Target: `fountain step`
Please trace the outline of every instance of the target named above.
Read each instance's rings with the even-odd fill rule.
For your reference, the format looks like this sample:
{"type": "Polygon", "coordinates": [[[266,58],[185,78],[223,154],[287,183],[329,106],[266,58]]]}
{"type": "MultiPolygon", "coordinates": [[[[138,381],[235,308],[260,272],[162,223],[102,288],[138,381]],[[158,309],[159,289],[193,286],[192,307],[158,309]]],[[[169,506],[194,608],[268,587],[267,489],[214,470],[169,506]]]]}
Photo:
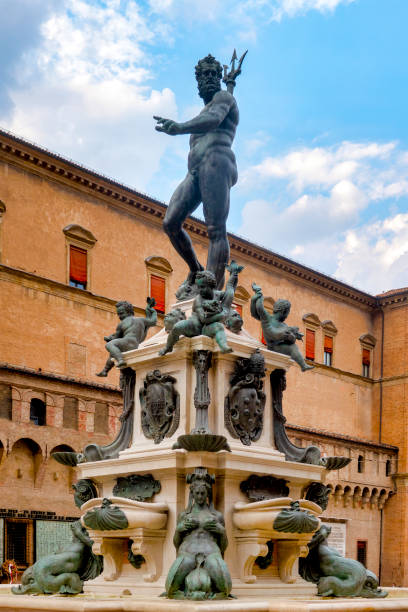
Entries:
{"type": "MultiPolygon", "coordinates": [[[[289,599],[281,595],[272,598],[267,592],[261,597],[244,597],[237,599],[210,601],[191,601],[169,600],[156,597],[156,592],[149,597],[143,593],[138,597],[132,595],[112,596],[95,593],[88,593],[69,597],[60,595],[38,596],[17,596],[5,593],[1,588],[0,595],[0,612],[47,612],[51,611],[64,612],[220,612],[378,612],[384,611],[391,612],[408,612],[408,590],[404,589],[406,597],[392,596],[384,600],[350,599],[336,599],[301,596],[297,597],[292,595],[289,599]]],[[[398,589],[400,595],[403,589],[398,589]]]]}

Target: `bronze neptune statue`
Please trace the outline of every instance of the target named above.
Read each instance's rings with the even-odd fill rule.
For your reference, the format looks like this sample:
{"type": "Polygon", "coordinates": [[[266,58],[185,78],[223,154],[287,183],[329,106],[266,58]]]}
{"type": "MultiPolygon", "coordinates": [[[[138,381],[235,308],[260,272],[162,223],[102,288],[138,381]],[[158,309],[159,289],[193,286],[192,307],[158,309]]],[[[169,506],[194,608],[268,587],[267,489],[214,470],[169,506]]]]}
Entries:
{"type": "Polygon", "coordinates": [[[239,119],[237,103],[232,93],[235,85],[235,79],[240,74],[244,53],[235,69],[236,55],[234,51],[230,73],[224,75],[224,81],[227,85],[227,91],[221,89],[222,66],[211,54],[200,60],[195,68],[199,94],[205,105],[199,115],[188,121],[182,123],[156,116],[156,130],[172,135],[190,134],[190,149],[187,174],[172,196],[164,220],[164,228],[170,239],[173,246],[189,267],[188,277],[176,293],[177,299],[186,299],[194,293],[194,285],[196,273],[204,269],[194,251],[190,238],[182,226],[185,219],[194,212],[201,202],[210,242],[207,263],[207,269],[215,275],[217,288],[221,289],[224,284],[224,270],[229,258],[229,245],[227,237],[226,224],[230,202],[230,189],[237,181],[238,177],[235,156],[231,149],[239,119]]]}

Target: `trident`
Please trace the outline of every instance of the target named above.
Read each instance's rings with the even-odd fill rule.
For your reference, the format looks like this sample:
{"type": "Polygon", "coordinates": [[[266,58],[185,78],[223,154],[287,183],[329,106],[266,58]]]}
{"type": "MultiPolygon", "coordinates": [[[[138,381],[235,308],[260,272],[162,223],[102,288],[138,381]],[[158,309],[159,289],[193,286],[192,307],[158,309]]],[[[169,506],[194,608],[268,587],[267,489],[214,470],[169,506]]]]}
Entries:
{"type": "Polygon", "coordinates": [[[231,69],[228,74],[228,65],[224,65],[224,75],[222,80],[226,84],[228,93],[234,94],[233,93],[236,84],[235,80],[241,73],[241,67],[244,59],[248,51],[247,49],[239,60],[237,68],[235,68],[235,63],[238,58],[235,48],[231,60],[231,69]]]}

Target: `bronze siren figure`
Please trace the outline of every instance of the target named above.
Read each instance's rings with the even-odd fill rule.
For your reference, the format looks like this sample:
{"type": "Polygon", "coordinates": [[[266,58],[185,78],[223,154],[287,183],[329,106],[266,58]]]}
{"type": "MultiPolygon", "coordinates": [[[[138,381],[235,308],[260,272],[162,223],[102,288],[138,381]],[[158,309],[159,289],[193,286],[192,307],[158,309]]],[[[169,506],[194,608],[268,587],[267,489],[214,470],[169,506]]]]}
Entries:
{"type": "Polygon", "coordinates": [[[229,258],[229,245],[227,237],[226,223],[229,211],[231,187],[237,182],[238,177],[235,156],[231,149],[239,119],[238,107],[233,92],[246,52],[242,56],[235,67],[237,56],[234,49],[230,73],[224,65],[224,78],[221,64],[210,54],[199,61],[195,68],[199,94],[205,105],[199,115],[188,121],[180,123],[170,119],[154,116],[157,122],[156,130],[170,135],[191,134],[187,175],[177,188],[172,196],[163,222],[164,228],[173,246],[189,267],[189,274],[176,293],[177,299],[186,299],[194,295],[194,286],[196,273],[204,269],[195,253],[189,236],[182,226],[186,218],[194,212],[201,202],[210,242],[206,268],[215,275],[217,288],[221,289],[224,284],[224,270],[229,258]],[[227,87],[226,91],[221,89],[221,78],[227,87]]]}

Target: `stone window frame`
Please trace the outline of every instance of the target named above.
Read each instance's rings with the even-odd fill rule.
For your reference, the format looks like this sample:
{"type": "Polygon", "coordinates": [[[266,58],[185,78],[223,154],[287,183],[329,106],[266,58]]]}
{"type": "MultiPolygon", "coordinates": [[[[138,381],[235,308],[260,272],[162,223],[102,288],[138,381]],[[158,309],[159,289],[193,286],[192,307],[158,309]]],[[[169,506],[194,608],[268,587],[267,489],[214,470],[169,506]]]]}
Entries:
{"type": "Polygon", "coordinates": [[[47,405],[45,399],[40,399],[36,397],[32,397],[30,401],[30,423],[38,427],[42,427],[47,425],[47,405]],[[37,406],[37,402],[41,402],[41,410],[38,414],[36,410],[33,409],[37,406]]]}
{"type": "Polygon", "coordinates": [[[366,459],[365,454],[359,454],[357,458],[357,473],[361,474],[365,472],[366,464],[366,459]]]}
{"type": "MultiPolygon", "coordinates": [[[[304,339],[306,343],[306,330],[308,329],[315,333],[315,356],[314,360],[309,360],[315,363],[322,363],[322,355],[318,353],[320,353],[320,346],[322,346],[321,337],[321,322],[319,318],[315,313],[309,312],[302,316],[302,320],[304,324],[304,339]]],[[[304,349],[306,356],[306,344],[304,349]]]]}
{"type": "Polygon", "coordinates": [[[323,362],[325,365],[324,337],[327,336],[332,338],[333,349],[331,355],[331,363],[329,367],[335,367],[335,356],[336,352],[335,348],[336,344],[336,340],[335,339],[338,331],[333,321],[329,320],[325,320],[321,322],[321,326],[323,339],[323,362]]]}
{"type": "Polygon", "coordinates": [[[65,236],[66,243],[66,281],[67,285],[70,285],[70,248],[71,246],[79,248],[86,251],[87,257],[87,279],[86,288],[80,290],[91,291],[92,287],[92,250],[98,240],[96,238],[91,231],[77,224],[70,224],[62,229],[65,236]]]}
{"type": "Polygon", "coordinates": [[[368,547],[368,541],[367,539],[363,540],[360,539],[356,540],[356,560],[360,562],[365,567],[367,567],[368,547]]]}
{"type": "Polygon", "coordinates": [[[373,359],[374,354],[374,350],[377,340],[373,335],[369,333],[365,333],[359,337],[359,340],[361,348],[361,375],[368,378],[372,378],[373,359]],[[370,354],[370,362],[368,376],[364,375],[363,356],[363,349],[369,350],[370,354]]]}
{"type": "MultiPolygon", "coordinates": [[[[146,270],[146,296],[150,296],[151,290],[151,277],[156,276],[165,280],[165,312],[168,312],[169,308],[170,296],[169,287],[170,283],[169,280],[172,273],[173,269],[169,261],[165,257],[155,255],[147,257],[145,260],[146,270]]],[[[163,317],[160,312],[158,315],[163,317]]]]}
{"type": "Polygon", "coordinates": [[[27,564],[17,564],[19,570],[24,569],[30,566],[34,563],[34,554],[35,546],[34,542],[35,536],[34,527],[34,523],[33,519],[16,517],[5,517],[4,526],[4,553],[5,559],[7,554],[7,544],[9,536],[8,533],[8,524],[12,523],[19,524],[26,524],[26,539],[25,546],[26,558],[27,564]]]}
{"type": "Polygon", "coordinates": [[[45,426],[55,426],[53,416],[55,412],[57,394],[51,393],[46,389],[26,388],[19,387],[12,385],[12,420],[21,423],[30,423],[30,404],[32,399],[38,399],[44,402],[46,407],[46,419],[45,426]]]}
{"type": "Polygon", "coordinates": [[[234,297],[233,302],[233,304],[240,306],[242,310],[242,319],[244,319],[245,312],[244,309],[245,306],[248,302],[250,298],[250,295],[248,291],[242,286],[237,286],[234,297]]]}

